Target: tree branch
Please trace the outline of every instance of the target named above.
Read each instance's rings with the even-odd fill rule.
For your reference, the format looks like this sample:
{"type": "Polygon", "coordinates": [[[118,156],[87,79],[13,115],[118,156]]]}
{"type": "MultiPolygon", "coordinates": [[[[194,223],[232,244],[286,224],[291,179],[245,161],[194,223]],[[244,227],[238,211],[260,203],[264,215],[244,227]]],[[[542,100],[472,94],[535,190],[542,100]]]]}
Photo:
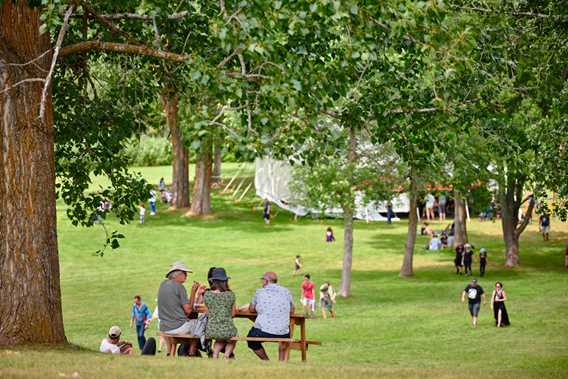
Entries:
{"type": "Polygon", "coordinates": [[[516,228],[515,232],[517,236],[520,236],[523,232],[532,218],[532,215],[535,204],[534,198],[532,194],[526,198],[530,199],[528,208],[524,218],[521,224],[516,228]]]}
{"type": "Polygon", "coordinates": [[[146,46],[130,44],[98,41],[87,41],[65,46],[61,51],[61,55],[64,56],[83,53],[91,51],[101,51],[114,52],[124,54],[141,55],[158,58],[179,63],[184,62],[190,59],[192,55],[184,54],[178,54],[160,50],[157,50],[146,46]]]}
{"type": "Polygon", "coordinates": [[[0,94],[7,92],[16,87],[23,84],[30,82],[45,82],[45,79],[43,78],[27,78],[29,79],[24,79],[17,82],[11,86],[0,91],[0,94]]]}
{"type": "Polygon", "coordinates": [[[509,15],[518,16],[525,16],[539,18],[550,18],[559,20],[566,19],[566,17],[562,15],[553,15],[540,13],[528,12],[520,12],[516,11],[504,12],[501,10],[496,10],[478,7],[465,6],[451,5],[451,7],[458,9],[476,11],[482,13],[499,15],[505,13],[509,15]]]}
{"type": "MultiPolygon", "coordinates": [[[[145,15],[133,13],[115,13],[113,14],[100,14],[99,17],[109,20],[120,20],[125,19],[143,21],[148,22],[152,22],[153,16],[149,15],[145,15]]],[[[167,20],[175,21],[180,20],[190,15],[190,11],[183,11],[181,12],[175,13],[171,15],[166,16],[167,20]]],[[[75,16],[76,17],[83,17],[82,13],[75,16]]]]}
{"type": "Polygon", "coordinates": [[[126,32],[122,30],[117,27],[108,19],[98,15],[92,7],[84,1],[80,1],[81,6],[83,7],[86,13],[91,15],[98,21],[109,28],[113,33],[123,35],[127,40],[131,40],[130,35],[126,32]]]}
{"type": "Polygon", "coordinates": [[[38,118],[43,120],[45,113],[45,105],[49,91],[50,84],[61,47],[65,34],[68,29],[69,25],[69,19],[75,7],[72,3],[68,8],[65,14],[63,24],[59,32],[54,51],[51,64],[49,71],[45,80],[44,87],[42,93],[40,105],[40,109],[38,118]]]}

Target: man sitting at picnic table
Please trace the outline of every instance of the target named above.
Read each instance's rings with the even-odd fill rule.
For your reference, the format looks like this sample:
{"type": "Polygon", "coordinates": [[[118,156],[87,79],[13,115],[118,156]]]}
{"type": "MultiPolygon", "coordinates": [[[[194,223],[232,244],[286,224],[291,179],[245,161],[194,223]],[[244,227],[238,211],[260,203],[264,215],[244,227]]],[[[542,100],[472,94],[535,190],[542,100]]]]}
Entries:
{"type": "MultiPolygon", "coordinates": [[[[203,333],[203,328],[199,323],[197,319],[189,319],[193,306],[188,298],[187,292],[183,284],[186,281],[187,273],[192,272],[183,262],[175,262],[166,275],[167,280],[163,281],[160,286],[158,294],[158,302],[160,317],[160,331],[168,334],[183,335],[192,335],[200,338],[203,333]]],[[[190,356],[195,355],[197,350],[197,339],[190,344],[189,353],[190,356]]],[[[168,355],[173,355],[175,346],[172,340],[168,338],[168,355]]]]}
{"type": "MultiPolygon", "coordinates": [[[[277,284],[277,274],[273,272],[267,272],[262,276],[263,288],[257,290],[249,306],[249,310],[258,314],[254,325],[248,333],[248,337],[275,338],[290,338],[290,332],[289,326],[290,322],[290,315],[294,313],[294,305],[291,293],[288,289],[277,284]]],[[[265,360],[269,359],[261,343],[256,341],[248,341],[248,347],[253,350],[260,359],[265,360]]],[[[279,360],[284,361],[286,357],[286,344],[279,344],[279,360]]]]}

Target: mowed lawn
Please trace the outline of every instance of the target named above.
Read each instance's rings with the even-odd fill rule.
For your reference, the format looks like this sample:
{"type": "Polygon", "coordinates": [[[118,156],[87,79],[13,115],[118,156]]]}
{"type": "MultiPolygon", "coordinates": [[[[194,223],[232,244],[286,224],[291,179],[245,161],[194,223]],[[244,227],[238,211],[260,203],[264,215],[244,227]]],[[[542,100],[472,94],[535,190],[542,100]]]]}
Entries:
{"type": "MultiPolygon", "coordinates": [[[[415,259],[415,277],[406,280],[398,277],[404,246],[407,225],[405,221],[393,224],[356,222],[353,270],[353,295],[348,299],[338,299],[336,320],[322,320],[320,315],[307,323],[307,337],[322,341],[323,345],[310,347],[306,364],[300,363],[299,352],[293,352],[289,364],[259,362],[245,344],[237,345],[236,360],[231,362],[198,359],[155,357],[116,357],[97,353],[99,343],[111,325],[118,324],[124,331],[123,338],[136,342],[135,332],[128,328],[132,297],[138,293],[153,311],[158,286],[172,262],[182,260],[195,272],[188,277],[188,288],[193,280],[205,283],[208,267],[221,266],[227,269],[239,305],[248,303],[260,282],[257,278],[266,270],[279,272],[281,284],[290,288],[299,307],[301,277],[292,277],[294,255],[302,255],[304,266],[318,286],[327,279],[338,289],[340,279],[343,237],[340,220],[314,220],[306,218],[294,222],[291,214],[273,209],[277,214],[271,225],[263,225],[259,200],[251,194],[238,204],[228,194],[220,195],[218,189],[214,197],[215,215],[204,219],[186,218],[180,211],[169,211],[161,205],[157,216],[148,215],[146,224],[121,225],[112,218],[106,222],[108,230],[118,230],[126,235],[119,250],[108,250],[102,259],[93,254],[103,244],[105,236],[102,227],[74,228],[67,219],[63,203],[59,203],[58,226],[64,318],[67,337],[72,346],[55,349],[46,347],[0,350],[0,377],[163,378],[194,377],[284,378],[432,377],[441,378],[468,377],[568,377],[568,271],[564,266],[564,248],[568,238],[568,226],[553,219],[551,240],[543,243],[534,222],[522,236],[521,267],[512,271],[503,268],[503,247],[499,223],[473,221],[469,226],[470,238],[476,248],[486,247],[490,253],[487,274],[479,282],[490,295],[495,280],[501,280],[509,296],[507,304],[512,324],[510,328],[496,329],[488,304],[482,307],[479,328],[472,329],[466,306],[458,299],[469,278],[454,275],[452,251],[432,253],[424,251],[425,237],[418,237],[415,259]],[[325,229],[329,224],[335,229],[337,243],[323,243],[325,229]]],[[[159,177],[171,178],[170,167],[141,169],[150,182],[157,183],[159,177]]],[[[246,334],[252,323],[239,318],[236,322],[240,334],[246,334]]],[[[225,179],[236,172],[237,164],[226,165],[225,179]]],[[[275,358],[275,346],[268,346],[271,356],[275,358]]],[[[155,324],[146,335],[155,335],[155,324]]],[[[473,272],[479,271],[476,260],[473,272]]]]}

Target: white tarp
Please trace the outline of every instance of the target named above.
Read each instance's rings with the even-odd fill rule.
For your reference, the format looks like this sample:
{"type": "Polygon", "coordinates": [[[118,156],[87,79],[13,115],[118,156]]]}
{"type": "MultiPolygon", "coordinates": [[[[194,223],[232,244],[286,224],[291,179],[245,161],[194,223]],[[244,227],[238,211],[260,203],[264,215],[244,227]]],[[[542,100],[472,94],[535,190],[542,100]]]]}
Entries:
{"type": "MultiPolygon", "coordinates": [[[[263,199],[267,199],[282,208],[292,212],[299,216],[304,216],[308,214],[318,214],[319,211],[307,208],[298,203],[295,198],[289,187],[292,176],[292,167],[288,162],[275,160],[268,158],[257,158],[255,162],[256,169],[255,174],[255,186],[257,195],[263,199]]],[[[356,206],[354,218],[370,221],[382,221],[387,219],[381,213],[386,215],[387,209],[387,202],[363,204],[363,195],[359,192],[356,197],[356,206]]],[[[409,200],[407,195],[403,193],[393,199],[391,202],[395,213],[409,213],[409,200]]],[[[339,217],[343,214],[341,209],[328,209],[323,212],[329,216],[339,217]]]]}

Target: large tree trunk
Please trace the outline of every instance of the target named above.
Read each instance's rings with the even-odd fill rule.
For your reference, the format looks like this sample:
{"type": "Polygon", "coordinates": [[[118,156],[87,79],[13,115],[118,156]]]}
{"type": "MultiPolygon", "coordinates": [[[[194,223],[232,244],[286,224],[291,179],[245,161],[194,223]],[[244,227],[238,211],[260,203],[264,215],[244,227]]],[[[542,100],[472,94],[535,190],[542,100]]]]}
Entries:
{"type": "Polygon", "coordinates": [[[171,89],[165,88],[161,96],[162,104],[164,108],[167,124],[170,130],[172,145],[172,178],[173,200],[171,206],[174,208],[186,208],[190,206],[189,191],[189,172],[188,149],[184,147],[181,131],[178,125],[178,97],[171,89]]]}
{"type": "Polygon", "coordinates": [[[411,172],[411,189],[409,192],[409,199],[410,207],[409,214],[407,238],[405,246],[405,253],[402,266],[399,275],[402,277],[408,277],[413,275],[413,257],[417,233],[418,221],[417,208],[416,181],[411,172]]]}
{"type": "Polygon", "coordinates": [[[210,137],[202,142],[196,161],[195,170],[195,177],[192,197],[191,212],[192,215],[206,215],[212,213],[211,202],[211,187],[212,165],[212,150],[210,137]]]}
{"type": "MultiPolygon", "coordinates": [[[[341,282],[341,287],[339,293],[340,297],[349,297],[351,294],[352,268],[353,238],[353,226],[354,202],[342,206],[344,221],[344,252],[342,273],[341,282]]],[[[348,166],[347,179],[350,184],[350,188],[353,188],[354,180],[354,171],[357,160],[357,155],[356,151],[357,145],[357,141],[355,131],[353,127],[348,128],[348,145],[347,160],[348,166]]]]}
{"type": "Polygon", "coordinates": [[[218,138],[215,143],[214,150],[214,154],[213,177],[213,181],[215,182],[219,182],[221,178],[222,160],[222,139],[218,138]]]}
{"type": "Polygon", "coordinates": [[[353,209],[350,207],[343,207],[344,227],[344,244],[343,265],[341,279],[341,287],[339,293],[340,297],[349,297],[351,294],[352,268],[353,239],[353,209]]]}
{"type": "Polygon", "coordinates": [[[51,52],[40,59],[34,60],[51,48],[49,34],[40,34],[40,8],[29,9],[27,1],[8,1],[1,2],[0,12],[0,200],[0,345],[11,345],[31,343],[61,343],[65,341],[62,313],[56,225],[54,138],[51,91],[46,101],[44,119],[38,119],[42,92],[43,82],[33,81],[21,82],[28,79],[45,77],[51,61],[51,52]]]}
{"type": "Polygon", "coordinates": [[[465,209],[466,205],[464,199],[459,191],[454,191],[454,224],[455,228],[454,245],[462,245],[468,242],[467,229],[467,214],[465,209]]]}

